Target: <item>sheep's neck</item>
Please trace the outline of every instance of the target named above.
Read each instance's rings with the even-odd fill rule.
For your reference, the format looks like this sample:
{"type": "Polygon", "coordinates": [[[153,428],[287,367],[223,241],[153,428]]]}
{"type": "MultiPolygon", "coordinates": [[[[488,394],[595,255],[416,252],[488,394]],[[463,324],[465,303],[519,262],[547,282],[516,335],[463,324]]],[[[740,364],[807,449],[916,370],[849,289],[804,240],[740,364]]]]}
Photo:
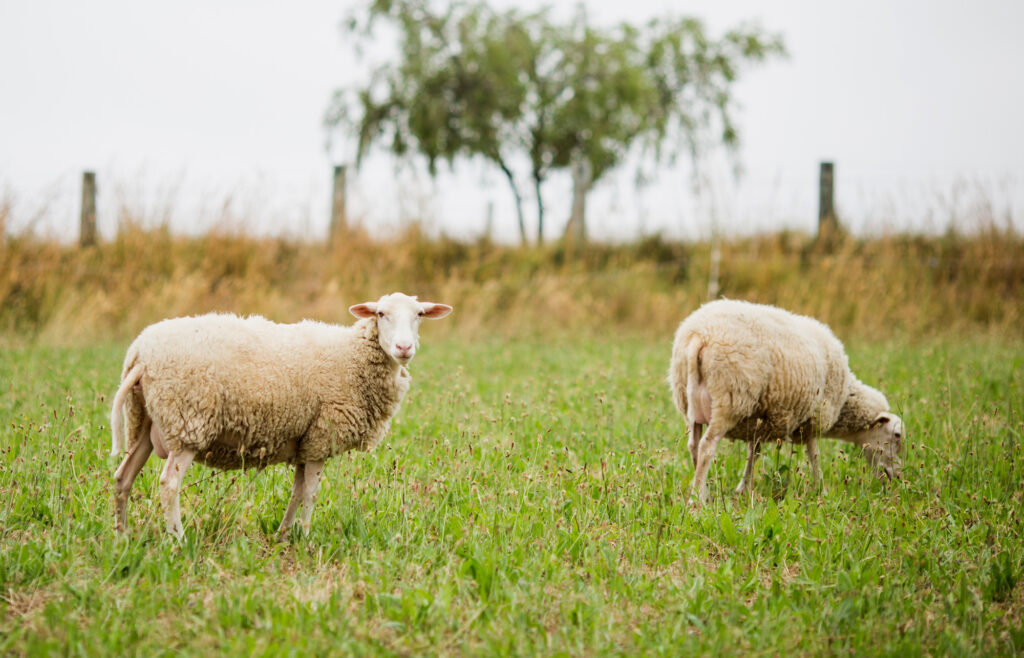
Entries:
{"type": "Polygon", "coordinates": [[[370,328],[362,338],[367,342],[368,351],[370,355],[370,364],[375,367],[386,371],[391,378],[399,377],[403,371],[408,372],[405,368],[391,357],[383,348],[380,344],[379,337],[375,324],[370,328]]]}

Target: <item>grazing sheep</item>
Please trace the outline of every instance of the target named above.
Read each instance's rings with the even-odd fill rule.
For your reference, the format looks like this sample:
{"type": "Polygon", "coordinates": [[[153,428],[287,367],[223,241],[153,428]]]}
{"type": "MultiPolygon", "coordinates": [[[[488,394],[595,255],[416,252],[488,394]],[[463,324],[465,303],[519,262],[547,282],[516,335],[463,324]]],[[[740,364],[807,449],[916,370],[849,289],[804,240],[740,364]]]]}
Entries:
{"type": "Polygon", "coordinates": [[[381,441],[412,381],[406,367],[418,349],[418,329],[422,318],[444,318],[453,308],[396,293],[348,309],[360,320],[347,328],[310,321],[285,326],[260,318],[218,314],[166,320],[144,329],[127,350],[120,386],[114,398],[111,419],[113,456],[124,451],[126,426],[128,454],[116,472],[115,528],[122,529],[126,520],[126,502],[134,480],[153,450],[166,461],[160,479],[160,494],[169,533],[183,537],[178,497],[183,477],[193,460],[218,469],[261,468],[284,461],[295,465],[293,491],[278,534],[287,533],[301,501],[302,511],[298,523],[307,533],[325,459],[352,449],[369,450],[381,441]]]}
{"type": "Polygon", "coordinates": [[[796,315],[775,307],[730,300],[708,302],[684,320],[676,331],[668,379],[676,407],[688,417],[688,445],[695,470],[692,491],[697,503],[707,500],[707,472],[722,437],[748,442],[748,457],[737,494],[748,489],[762,442],[784,440],[805,444],[815,484],[822,482],[816,439],[823,436],[844,440],[860,446],[867,461],[889,477],[899,477],[902,421],[890,412],[884,394],[862,383],[850,371],[843,346],[828,327],[813,318],[796,315]]]}

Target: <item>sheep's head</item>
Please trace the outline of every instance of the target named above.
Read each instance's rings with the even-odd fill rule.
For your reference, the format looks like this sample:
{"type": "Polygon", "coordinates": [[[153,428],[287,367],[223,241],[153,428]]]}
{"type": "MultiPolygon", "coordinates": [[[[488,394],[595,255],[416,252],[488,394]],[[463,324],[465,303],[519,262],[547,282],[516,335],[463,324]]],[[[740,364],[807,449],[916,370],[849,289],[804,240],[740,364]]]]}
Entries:
{"type": "Polygon", "coordinates": [[[416,298],[398,292],[381,297],[377,302],[368,302],[351,306],[349,310],[356,318],[376,318],[380,345],[389,356],[401,366],[410,362],[418,347],[418,332],[420,323],[424,318],[435,319],[443,318],[453,310],[449,305],[427,302],[419,302],[416,298]]]}
{"type": "Polygon", "coordinates": [[[901,459],[903,431],[903,423],[899,416],[889,413],[880,413],[866,430],[860,433],[858,440],[868,463],[877,468],[883,474],[889,478],[900,478],[902,463],[901,459]]]}

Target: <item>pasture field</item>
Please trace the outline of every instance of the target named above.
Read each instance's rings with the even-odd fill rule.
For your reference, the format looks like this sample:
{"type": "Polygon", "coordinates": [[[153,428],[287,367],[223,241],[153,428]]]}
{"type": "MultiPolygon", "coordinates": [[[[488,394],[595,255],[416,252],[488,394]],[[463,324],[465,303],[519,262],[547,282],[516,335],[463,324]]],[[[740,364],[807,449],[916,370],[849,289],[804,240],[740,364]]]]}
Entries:
{"type": "Polygon", "coordinates": [[[425,328],[423,346],[413,365],[414,385],[387,440],[373,453],[349,453],[328,463],[310,534],[279,545],[271,540],[290,495],[291,469],[219,473],[197,466],[189,472],[181,499],[187,540],[180,546],[164,535],[157,491],[159,461],[154,457],[135,484],[126,536],[114,535],[108,414],[125,344],[73,347],[11,346],[0,353],[0,655],[364,654],[520,655],[677,654],[704,651],[755,654],[1024,654],[1024,455],[1024,347],[1017,340],[926,338],[867,343],[847,340],[852,366],[862,380],[883,390],[908,427],[902,482],[877,481],[852,446],[822,442],[823,491],[814,490],[801,448],[766,447],[749,497],[733,497],[745,452],[742,446],[724,441],[711,471],[712,502],[699,512],[686,505],[690,477],[683,422],[672,406],[664,380],[671,341],[617,335],[555,338],[497,337],[469,340],[425,328]]]}

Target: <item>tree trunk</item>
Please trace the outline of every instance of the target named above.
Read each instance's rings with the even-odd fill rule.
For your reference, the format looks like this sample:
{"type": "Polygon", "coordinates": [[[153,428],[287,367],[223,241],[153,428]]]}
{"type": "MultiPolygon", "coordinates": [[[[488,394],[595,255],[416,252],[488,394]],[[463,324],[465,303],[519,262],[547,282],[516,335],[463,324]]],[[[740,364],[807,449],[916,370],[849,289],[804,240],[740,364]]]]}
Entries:
{"type": "Polygon", "coordinates": [[[544,219],[544,211],[541,190],[542,176],[535,174],[534,176],[535,192],[538,216],[538,224],[537,245],[539,246],[543,244],[544,219]]]}
{"type": "Polygon", "coordinates": [[[512,171],[507,166],[501,159],[497,160],[499,166],[506,176],[514,196],[516,207],[519,229],[521,237],[521,244],[525,246],[527,243],[527,237],[525,229],[525,223],[522,205],[522,198],[516,185],[512,171]]]}
{"type": "Polygon", "coordinates": [[[585,227],[585,201],[591,185],[591,165],[586,159],[577,159],[573,164],[571,170],[573,181],[573,198],[571,214],[564,233],[564,238],[569,245],[580,246],[584,243],[586,234],[585,227]]]}

